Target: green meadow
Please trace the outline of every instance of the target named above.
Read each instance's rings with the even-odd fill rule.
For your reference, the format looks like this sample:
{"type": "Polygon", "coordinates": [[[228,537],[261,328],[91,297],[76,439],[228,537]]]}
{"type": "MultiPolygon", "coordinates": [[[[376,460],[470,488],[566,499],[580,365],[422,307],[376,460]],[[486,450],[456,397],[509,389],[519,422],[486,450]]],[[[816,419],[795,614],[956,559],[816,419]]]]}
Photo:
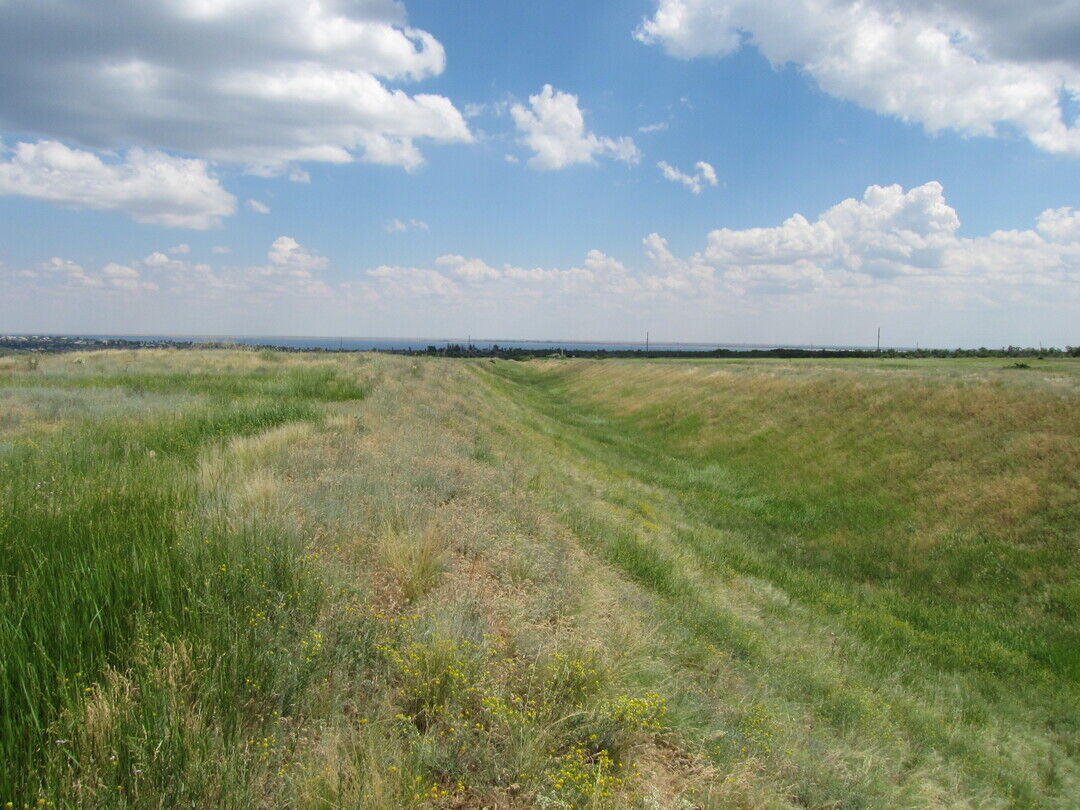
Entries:
{"type": "Polygon", "coordinates": [[[0,807],[143,808],[1080,808],[1080,360],[840,360],[500,360],[228,350],[160,350],[0,356],[0,807]]]}

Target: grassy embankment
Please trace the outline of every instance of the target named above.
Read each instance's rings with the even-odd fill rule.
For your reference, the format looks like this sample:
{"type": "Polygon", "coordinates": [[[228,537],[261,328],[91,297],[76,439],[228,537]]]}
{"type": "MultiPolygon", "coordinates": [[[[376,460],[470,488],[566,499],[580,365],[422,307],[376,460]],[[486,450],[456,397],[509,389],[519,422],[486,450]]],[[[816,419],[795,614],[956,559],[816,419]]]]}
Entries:
{"type": "Polygon", "coordinates": [[[751,760],[759,769],[747,783],[747,803],[861,806],[1071,806],[1080,785],[1080,565],[1080,419],[1077,415],[1080,365],[1048,362],[1031,369],[1004,368],[1000,362],[843,362],[563,363],[498,367],[512,394],[544,417],[537,424],[580,472],[564,483],[565,520],[594,551],[652,593],[678,639],[675,649],[691,663],[703,647],[719,654],[695,666],[719,668],[694,723],[703,736],[720,733],[715,755],[730,768],[751,760]],[[762,739],[752,728],[761,722],[769,731],[762,739]]]}
{"type": "Polygon", "coordinates": [[[642,806],[1066,806],[1077,793],[1077,396],[1080,367],[1063,361],[1016,372],[991,363],[477,362],[354,356],[319,358],[261,353],[152,351],[47,358],[35,369],[19,358],[0,358],[0,706],[0,803],[160,807],[642,806]]]}

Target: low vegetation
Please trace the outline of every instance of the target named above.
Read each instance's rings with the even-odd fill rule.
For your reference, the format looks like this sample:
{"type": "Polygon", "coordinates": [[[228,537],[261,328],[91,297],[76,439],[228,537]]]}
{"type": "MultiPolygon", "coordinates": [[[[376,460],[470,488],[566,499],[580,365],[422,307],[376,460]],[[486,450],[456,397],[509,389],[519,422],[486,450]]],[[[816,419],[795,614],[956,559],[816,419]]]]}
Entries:
{"type": "Polygon", "coordinates": [[[135,807],[1065,807],[1080,793],[1080,502],[1080,364],[1068,359],[1031,360],[1023,371],[1000,360],[494,360],[143,348],[0,359],[0,806],[135,807]]]}

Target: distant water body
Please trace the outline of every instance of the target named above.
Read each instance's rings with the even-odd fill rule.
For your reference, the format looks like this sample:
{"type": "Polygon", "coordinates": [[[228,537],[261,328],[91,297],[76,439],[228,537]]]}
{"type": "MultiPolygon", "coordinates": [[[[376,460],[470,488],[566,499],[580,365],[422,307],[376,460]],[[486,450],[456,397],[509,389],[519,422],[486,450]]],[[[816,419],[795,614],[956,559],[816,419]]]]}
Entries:
{"type": "MultiPolygon", "coordinates": [[[[423,351],[429,347],[444,348],[450,345],[468,345],[478,349],[489,349],[495,346],[507,349],[582,351],[633,351],[646,349],[645,342],[615,342],[555,340],[527,340],[448,338],[377,338],[353,337],[251,336],[130,335],[99,335],[82,334],[64,336],[107,340],[119,340],[175,342],[188,341],[198,343],[207,342],[313,350],[365,351],[423,351]]],[[[785,348],[800,349],[863,350],[874,347],[859,346],[770,344],[650,342],[647,349],[654,351],[710,352],[719,349],[739,351],[785,348]]]]}

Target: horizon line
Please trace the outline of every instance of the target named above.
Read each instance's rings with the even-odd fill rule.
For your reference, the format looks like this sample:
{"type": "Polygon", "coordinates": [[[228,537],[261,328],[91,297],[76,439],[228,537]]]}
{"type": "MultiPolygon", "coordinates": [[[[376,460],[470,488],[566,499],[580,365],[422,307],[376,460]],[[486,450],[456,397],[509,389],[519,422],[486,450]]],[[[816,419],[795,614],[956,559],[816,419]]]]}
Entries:
{"type": "MultiPolygon", "coordinates": [[[[118,339],[147,338],[151,339],[222,340],[239,339],[252,340],[262,338],[276,340],[377,341],[388,342],[421,343],[427,341],[438,343],[539,343],[555,345],[566,344],[585,344],[623,346],[649,345],[701,347],[767,348],[876,349],[874,345],[864,344],[769,342],[657,340],[651,337],[647,340],[520,338],[454,337],[441,337],[423,336],[405,337],[332,335],[242,334],[120,332],[113,333],[66,332],[0,332],[0,337],[112,338],[118,339]]],[[[882,345],[881,349],[913,350],[917,347],[891,346],[882,345]]],[[[946,347],[919,347],[928,349],[946,347]]]]}

